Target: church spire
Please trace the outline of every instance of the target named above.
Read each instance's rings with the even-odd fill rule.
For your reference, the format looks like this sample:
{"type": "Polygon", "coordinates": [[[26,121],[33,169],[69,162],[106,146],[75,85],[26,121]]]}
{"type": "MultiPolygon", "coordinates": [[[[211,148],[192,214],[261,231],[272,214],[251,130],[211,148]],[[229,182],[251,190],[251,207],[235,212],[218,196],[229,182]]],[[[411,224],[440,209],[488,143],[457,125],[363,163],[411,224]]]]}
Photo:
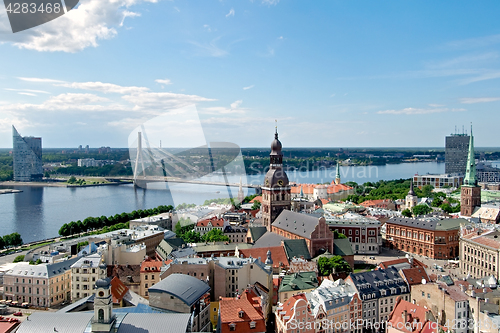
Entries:
{"type": "Polygon", "coordinates": [[[341,181],[340,176],[340,168],[338,160],[337,162],[336,171],[335,184],[340,184],[341,181]]]}
{"type": "Polygon", "coordinates": [[[464,181],[464,185],[473,186],[477,186],[476,169],[475,161],[474,142],[472,129],[472,125],[471,124],[471,129],[469,146],[469,150],[467,164],[466,173],[464,181]]]}
{"type": "Polygon", "coordinates": [[[413,196],[415,195],[414,191],[414,187],[413,180],[412,178],[410,185],[410,189],[408,193],[408,195],[412,195],[413,196]]]}

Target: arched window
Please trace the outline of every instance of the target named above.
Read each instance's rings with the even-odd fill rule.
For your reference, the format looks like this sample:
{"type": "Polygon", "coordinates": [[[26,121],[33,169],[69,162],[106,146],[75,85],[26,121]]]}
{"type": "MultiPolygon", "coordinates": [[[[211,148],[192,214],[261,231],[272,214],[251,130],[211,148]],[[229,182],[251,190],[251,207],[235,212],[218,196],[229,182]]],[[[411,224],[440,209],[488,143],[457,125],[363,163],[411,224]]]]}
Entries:
{"type": "Polygon", "coordinates": [[[102,323],[103,321],[104,323],[104,311],[103,309],[99,309],[98,312],[98,322],[102,323]]]}

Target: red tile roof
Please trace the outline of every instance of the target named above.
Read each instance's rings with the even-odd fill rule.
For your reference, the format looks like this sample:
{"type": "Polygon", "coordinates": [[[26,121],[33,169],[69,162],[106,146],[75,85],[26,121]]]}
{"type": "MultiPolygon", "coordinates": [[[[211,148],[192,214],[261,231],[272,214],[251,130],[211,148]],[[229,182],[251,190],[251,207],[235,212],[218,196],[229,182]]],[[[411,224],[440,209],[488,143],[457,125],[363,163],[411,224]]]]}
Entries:
{"type": "Polygon", "coordinates": [[[201,220],[197,222],[197,227],[207,227],[210,222],[212,226],[215,227],[223,227],[224,223],[224,219],[220,218],[220,219],[215,216],[211,217],[213,218],[201,220]]]}
{"type": "Polygon", "coordinates": [[[16,327],[20,324],[20,321],[16,318],[6,318],[2,320],[0,320],[0,333],[4,333],[13,332],[16,327]]]}
{"type": "Polygon", "coordinates": [[[264,263],[267,257],[267,251],[270,250],[271,252],[271,258],[273,262],[273,267],[280,267],[280,262],[285,266],[289,267],[289,262],[287,256],[283,247],[281,246],[274,247],[264,247],[260,248],[240,249],[239,251],[240,255],[242,254],[244,258],[248,258],[251,256],[254,258],[259,258],[259,256],[264,263]]]}
{"type": "Polygon", "coordinates": [[[235,324],[235,332],[250,332],[251,330],[257,332],[266,332],[266,327],[265,322],[260,304],[260,298],[252,291],[245,290],[239,298],[229,298],[223,297],[219,299],[220,322],[221,333],[230,332],[230,324],[235,324]],[[250,322],[255,322],[255,329],[250,329],[250,322]],[[240,318],[240,312],[242,313],[240,318]]]}
{"type": "Polygon", "coordinates": [[[301,187],[303,189],[302,190],[305,195],[307,194],[312,195],[315,188],[324,188],[326,187],[328,195],[329,194],[331,194],[349,190],[353,188],[343,184],[337,184],[336,185],[334,181],[329,185],[307,184],[296,184],[296,186],[292,186],[291,189],[291,193],[294,194],[300,194],[301,187]]]}
{"type": "Polygon", "coordinates": [[[262,197],[263,196],[257,196],[255,197],[251,200],[250,199],[249,203],[254,203],[255,201],[259,201],[261,204],[263,200],[262,197]]]}
{"type": "MultiPolygon", "coordinates": [[[[404,263],[409,263],[409,260],[406,258],[399,258],[401,259],[397,259],[386,261],[379,263],[378,267],[376,268],[385,269],[391,266],[404,263]]],[[[427,268],[427,266],[418,260],[413,258],[413,267],[418,267],[427,268]]]]}
{"type": "Polygon", "coordinates": [[[432,329],[433,325],[426,328],[427,325],[426,314],[429,310],[417,305],[404,300],[402,298],[398,298],[396,305],[389,317],[388,325],[394,329],[402,332],[409,333],[423,333],[425,328],[427,333],[438,331],[437,330],[437,324],[435,330],[428,331],[427,329],[432,329]],[[409,330],[406,328],[410,325],[415,325],[413,330],[409,330]],[[406,310],[406,318],[403,317],[406,310]]]}
{"type": "Polygon", "coordinates": [[[401,274],[404,275],[404,276],[406,280],[409,285],[414,285],[421,284],[424,279],[426,282],[430,282],[430,279],[427,273],[424,268],[418,267],[412,267],[414,268],[404,269],[401,270],[401,274]]]}
{"type": "Polygon", "coordinates": [[[152,272],[150,271],[155,271],[159,272],[160,271],[163,264],[163,262],[162,261],[154,260],[148,257],[148,258],[143,261],[141,265],[141,270],[140,268],[141,273],[152,272]]]}
{"type": "Polygon", "coordinates": [[[120,302],[129,290],[129,288],[123,284],[123,283],[119,278],[115,276],[111,281],[111,292],[113,299],[113,303],[115,304],[120,302]]]}
{"type": "Polygon", "coordinates": [[[394,204],[393,203],[391,200],[386,199],[382,199],[378,200],[367,200],[359,204],[365,207],[384,207],[390,204],[394,204]]]}
{"type": "Polygon", "coordinates": [[[282,306],[282,310],[277,310],[276,313],[280,317],[281,321],[286,322],[294,317],[294,312],[295,304],[298,302],[305,302],[307,305],[307,300],[305,295],[304,293],[300,293],[292,296],[285,301],[285,302],[282,306]],[[284,317],[285,317],[288,316],[289,318],[285,320],[284,317]]]}

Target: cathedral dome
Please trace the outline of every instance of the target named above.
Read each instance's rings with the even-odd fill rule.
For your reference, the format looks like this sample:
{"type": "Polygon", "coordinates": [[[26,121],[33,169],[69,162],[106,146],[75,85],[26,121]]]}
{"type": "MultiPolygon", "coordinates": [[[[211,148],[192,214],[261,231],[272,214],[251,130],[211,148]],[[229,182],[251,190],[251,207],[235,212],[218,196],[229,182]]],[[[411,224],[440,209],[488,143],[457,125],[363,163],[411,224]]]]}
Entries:
{"type": "Polygon", "coordinates": [[[278,138],[278,133],[275,133],[275,138],[272,143],[271,146],[271,155],[281,155],[282,145],[278,138]]]}

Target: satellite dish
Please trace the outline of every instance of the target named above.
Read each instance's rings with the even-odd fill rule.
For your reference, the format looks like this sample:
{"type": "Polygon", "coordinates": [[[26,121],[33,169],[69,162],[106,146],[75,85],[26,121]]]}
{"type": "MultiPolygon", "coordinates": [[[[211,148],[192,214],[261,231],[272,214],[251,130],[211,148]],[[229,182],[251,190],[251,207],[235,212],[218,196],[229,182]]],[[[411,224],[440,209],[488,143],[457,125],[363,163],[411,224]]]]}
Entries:
{"type": "Polygon", "coordinates": [[[427,281],[425,280],[427,279],[422,279],[421,283],[424,285],[425,285],[427,281]]]}

